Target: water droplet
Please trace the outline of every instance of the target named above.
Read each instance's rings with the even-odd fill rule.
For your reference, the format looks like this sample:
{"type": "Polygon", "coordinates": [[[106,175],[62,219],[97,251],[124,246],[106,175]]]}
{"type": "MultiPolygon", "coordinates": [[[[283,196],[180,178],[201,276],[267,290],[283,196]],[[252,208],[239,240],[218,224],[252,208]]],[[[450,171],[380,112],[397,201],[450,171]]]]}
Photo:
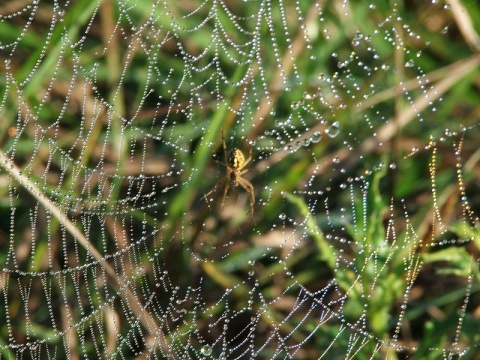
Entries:
{"type": "Polygon", "coordinates": [[[335,138],[340,132],[340,126],[338,121],[332,123],[325,131],[330,138],[335,138]]]}
{"type": "Polygon", "coordinates": [[[320,142],[322,135],[322,133],[317,131],[317,132],[314,133],[311,139],[311,141],[312,143],[316,143],[320,142]]]}
{"type": "Polygon", "coordinates": [[[211,346],[208,345],[204,345],[200,350],[201,355],[206,356],[210,356],[212,354],[212,350],[211,346]]]}
{"type": "Polygon", "coordinates": [[[297,101],[297,102],[291,104],[291,108],[294,110],[295,110],[300,106],[301,102],[297,101]]]}

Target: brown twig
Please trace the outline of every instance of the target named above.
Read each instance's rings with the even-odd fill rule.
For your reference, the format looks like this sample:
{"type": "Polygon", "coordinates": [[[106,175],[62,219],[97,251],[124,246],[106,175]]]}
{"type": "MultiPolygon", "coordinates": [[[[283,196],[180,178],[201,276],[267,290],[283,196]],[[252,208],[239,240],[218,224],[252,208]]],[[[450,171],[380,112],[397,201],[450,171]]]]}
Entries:
{"type": "Polygon", "coordinates": [[[446,2],[450,5],[451,11],[457,25],[466,42],[470,47],[476,51],[480,51],[480,37],[476,31],[472,21],[467,10],[459,0],[447,0],[446,2]]]}

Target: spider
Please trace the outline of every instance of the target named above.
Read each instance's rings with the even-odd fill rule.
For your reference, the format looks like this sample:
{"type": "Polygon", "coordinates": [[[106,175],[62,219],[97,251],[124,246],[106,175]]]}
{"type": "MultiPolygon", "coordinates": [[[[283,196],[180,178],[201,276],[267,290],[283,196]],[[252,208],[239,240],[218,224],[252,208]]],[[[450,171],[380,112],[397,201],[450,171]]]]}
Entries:
{"type": "Polygon", "coordinates": [[[225,182],[221,205],[219,213],[220,214],[225,203],[227,194],[230,187],[236,187],[240,185],[248,194],[250,203],[250,210],[246,213],[252,216],[255,202],[254,187],[250,182],[242,177],[242,176],[250,170],[244,168],[252,161],[252,147],[250,147],[248,158],[246,160],[244,155],[240,149],[236,148],[233,149],[228,152],[224,136],[224,132],[222,130],[222,138],[224,157],[224,162],[219,162],[226,167],[226,172],[224,177],[210,192],[205,195],[205,200],[214,191],[221,182],[225,182]]]}

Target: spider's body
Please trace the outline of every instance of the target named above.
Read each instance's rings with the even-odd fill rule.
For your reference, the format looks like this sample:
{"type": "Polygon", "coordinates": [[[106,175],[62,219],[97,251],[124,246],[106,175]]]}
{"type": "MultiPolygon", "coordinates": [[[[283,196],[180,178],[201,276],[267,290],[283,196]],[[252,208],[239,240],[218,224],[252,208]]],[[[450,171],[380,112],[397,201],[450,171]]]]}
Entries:
{"type": "Polygon", "coordinates": [[[229,172],[230,186],[235,187],[239,185],[238,179],[241,175],[239,174],[246,164],[245,158],[241,150],[236,148],[231,150],[229,154],[228,161],[228,166],[227,168],[229,172]]]}
{"type": "MultiPolygon", "coordinates": [[[[254,190],[253,185],[247,180],[242,177],[242,176],[249,171],[246,167],[252,159],[252,148],[250,148],[249,156],[246,160],[243,153],[240,149],[236,148],[227,153],[227,148],[222,130],[222,138],[224,154],[224,164],[226,167],[226,173],[224,178],[225,184],[220,211],[222,210],[225,203],[227,193],[230,187],[234,187],[241,186],[249,194],[250,208],[249,213],[253,216],[253,209],[255,201],[254,190]]],[[[215,190],[216,186],[212,191],[205,195],[205,198],[215,190]]]]}

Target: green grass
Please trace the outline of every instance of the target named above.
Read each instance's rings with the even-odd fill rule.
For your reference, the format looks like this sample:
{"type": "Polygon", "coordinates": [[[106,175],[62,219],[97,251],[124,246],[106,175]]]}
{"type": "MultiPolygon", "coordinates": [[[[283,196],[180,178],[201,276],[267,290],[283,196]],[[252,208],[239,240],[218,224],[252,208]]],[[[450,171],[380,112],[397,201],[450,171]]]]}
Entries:
{"type": "MultiPolygon", "coordinates": [[[[309,2],[300,2],[300,10],[287,2],[283,12],[276,3],[229,4],[215,8],[215,16],[203,23],[210,13],[212,2],[191,13],[194,2],[180,1],[166,8],[143,1],[128,8],[84,1],[72,3],[50,33],[52,9],[45,4],[14,49],[1,50],[1,154],[21,168],[21,174],[3,161],[0,176],[0,256],[2,303],[0,307],[0,353],[12,359],[21,354],[15,344],[35,343],[60,358],[122,354],[128,359],[150,348],[160,356],[219,357],[278,358],[433,359],[461,353],[463,359],[475,359],[479,352],[478,223],[478,152],[479,56],[466,35],[455,28],[456,14],[432,3],[419,6],[379,2],[374,9],[362,2],[350,2],[345,8],[327,1],[319,17],[309,16],[317,9],[309,2]],[[253,146],[254,160],[246,177],[255,186],[256,204],[253,217],[247,216],[248,197],[242,187],[231,189],[224,209],[219,213],[224,168],[213,160],[222,160],[221,131],[225,132],[228,148],[253,146]],[[210,203],[202,197],[217,185],[210,203]],[[301,29],[298,10],[306,23],[307,34],[301,29]],[[233,21],[226,8],[240,16],[233,21]],[[211,41],[218,35],[225,47],[211,41]]],[[[0,20],[0,43],[7,44],[17,40],[30,13],[0,20]]],[[[466,12],[477,32],[480,9],[466,2],[466,12]]]]}

